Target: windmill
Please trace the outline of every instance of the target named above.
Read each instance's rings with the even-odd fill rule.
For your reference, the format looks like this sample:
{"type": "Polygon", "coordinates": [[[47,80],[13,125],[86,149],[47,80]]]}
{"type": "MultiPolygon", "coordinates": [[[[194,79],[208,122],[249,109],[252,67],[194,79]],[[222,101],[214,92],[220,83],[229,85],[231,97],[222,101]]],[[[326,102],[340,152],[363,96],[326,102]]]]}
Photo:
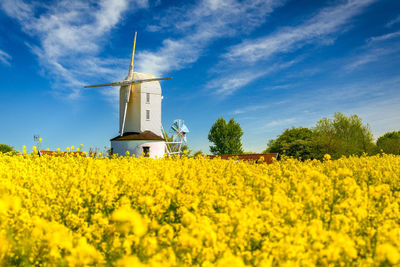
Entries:
{"type": "MultiPolygon", "coordinates": [[[[186,135],[189,131],[188,127],[185,125],[183,120],[179,119],[175,120],[174,121],[170,128],[170,132],[172,139],[170,142],[166,142],[167,148],[167,154],[171,155],[172,154],[180,154],[182,151],[182,146],[186,144],[187,140],[186,135]]],[[[166,135],[165,131],[163,135],[166,135]]]]}
{"type": "Polygon", "coordinates": [[[123,155],[128,151],[132,155],[140,156],[143,155],[151,157],[161,157],[164,155],[166,146],[162,131],[161,118],[161,100],[162,102],[161,87],[159,81],[171,79],[171,77],[161,78],[157,78],[150,74],[134,72],[134,59],[137,33],[135,33],[130,65],[127,77],[121,81],[95,85],[85,86],[87,88],[110,86],[120,86],[119,125],[119,136],[110,140],[112,153],[123,155]]]}

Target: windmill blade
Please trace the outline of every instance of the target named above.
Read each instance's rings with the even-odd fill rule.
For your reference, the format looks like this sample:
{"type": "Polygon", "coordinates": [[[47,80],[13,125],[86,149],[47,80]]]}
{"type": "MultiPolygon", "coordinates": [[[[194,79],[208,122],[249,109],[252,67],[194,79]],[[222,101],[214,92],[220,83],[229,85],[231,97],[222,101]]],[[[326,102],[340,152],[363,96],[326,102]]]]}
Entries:
{"type": "Polygon", "coordinates": [[[131,80],[133,78],[134,62],[135,49],[136,43],[137,32],[135,32],[134,38],[133,49],[132,47],[131,63],[130,63],[128,76],[131,80]]]}
{"type": "Polygon", "coordinates": [[[127,80],[116,82],[108,83],[104,84],[94,85],[84,86],[84,88],[102,87],[109,86],[122,86],[138,84],[155,81],[166,80],[172,79],[171,77],[167,77],[165,78],[155,78],[149,79],[131,80],[127,80]]]}
{"type": "Polygon", "coordinates": [[[179,133],[178,127],[176,125],[172,125],[171,128],[175,133],[179,133]]]}
{"type": "Polygon", "coordinates": [[[128,90],[126,94],[124,110],[123,118],[120,134],[120,136],[123,136],[124,132],[124,130],[126,118],[127,109],[130,96],[131,88],[131,86],[130,86],[126,88],[128,89],[126,90],[128,90]]]}
{"type": "Polygon", "coordinates": [[[164,78],[156,78],[148,79],[144,79],[136,80],[128,81],[124,84],[138,84],[148,82],[156,81],[167,80],[172,79],[172,77],[166,77],[164,78]]]}
{"type": "Polygon", "coordinates": [[[184,133],[188,133],[189,131],[186,125],[184,123],[181,129],[181,132],[184,133]]]}
{"type": "Polygon", "coordinates": [[[181,129],[182,121],[180,119],[174,120],[173,124],[174,125],[170,127],[174,127],[174,130],[179,133],[180,131],[181,133],[181,129]]]}
{"type": "Polygon", "coordinates": [[[180,134],[182,130],[182,124],[183,124],[182,120],[178,120],[178,129],[180,134]]]}
{"type": "Polygon", "coordinates": [[[123,86],[126,81],[121,81],[117,82],[114,82],[103,84],[94,85],[84,86],[84,88],[102,87],[109,86],[123,86]]]}

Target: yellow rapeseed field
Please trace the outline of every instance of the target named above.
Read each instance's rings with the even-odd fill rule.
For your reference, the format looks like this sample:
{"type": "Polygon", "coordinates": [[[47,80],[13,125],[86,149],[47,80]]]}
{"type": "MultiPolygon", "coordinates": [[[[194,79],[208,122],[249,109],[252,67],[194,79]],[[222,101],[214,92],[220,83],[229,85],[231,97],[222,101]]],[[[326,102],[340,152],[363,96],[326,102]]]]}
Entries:
{"type": "Polygon", "coordinates": [[[88,265],[107,266],[246,266],[311,266],[316,265],[357,266],[400,265],[400,157],[388,155],[343,158],[332,162],[327,155],[323,162],[313,161],[301,162],[289,158],[269,165],[199,158],[157,159],[122,157],[118,158],[64,157],[41,157],[24,154],[13,156],[0,154],[0,265],[84,266],[88,265]]]}

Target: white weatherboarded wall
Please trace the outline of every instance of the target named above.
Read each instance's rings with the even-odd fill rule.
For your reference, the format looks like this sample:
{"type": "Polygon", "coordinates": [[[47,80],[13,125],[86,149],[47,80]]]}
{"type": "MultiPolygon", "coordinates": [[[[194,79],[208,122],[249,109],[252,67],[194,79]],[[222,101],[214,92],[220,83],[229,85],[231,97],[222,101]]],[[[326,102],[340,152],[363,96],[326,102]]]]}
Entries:
{"type": "MultiPolygon", "coordinates": [[[[139,133],[148,130],[162,137],[161,126],[161,109],[162,93],[160,84],[157,80],[153,82],[150,82],[134,85],[131,93],[125,121],[124,132],[134,132],[139,133]],[[146,112],[148,109],[150,113],[150,119],[146,119],[146,112]],[[150,100],[148,103],[146,94],[150,94],[150,100]]],[[[120,130],[123,121],[126,95],[128,87],[125,86],[120,88],[120,130]]],[[[150,79],[155,77],[153,75],[134,72],[134,79],[150,79]]]]}

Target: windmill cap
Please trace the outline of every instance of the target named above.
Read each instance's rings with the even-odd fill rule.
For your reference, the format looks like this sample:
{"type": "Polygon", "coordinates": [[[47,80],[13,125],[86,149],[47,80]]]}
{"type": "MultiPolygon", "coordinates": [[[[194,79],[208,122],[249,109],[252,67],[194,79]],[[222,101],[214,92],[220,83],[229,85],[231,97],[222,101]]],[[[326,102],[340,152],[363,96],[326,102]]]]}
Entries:
{"type": "Polygon", "coordinates": [[[144,131],[144,132],[137,133],[139,132],[126,132],[122,135],[124,136],[119,136],[119,135],[111,139],[110,141],[118,141],[137,140],[146,140],[161,141],[165,141],[165,139],[160,136],[156,134],[151,131],[144,131]]]}

